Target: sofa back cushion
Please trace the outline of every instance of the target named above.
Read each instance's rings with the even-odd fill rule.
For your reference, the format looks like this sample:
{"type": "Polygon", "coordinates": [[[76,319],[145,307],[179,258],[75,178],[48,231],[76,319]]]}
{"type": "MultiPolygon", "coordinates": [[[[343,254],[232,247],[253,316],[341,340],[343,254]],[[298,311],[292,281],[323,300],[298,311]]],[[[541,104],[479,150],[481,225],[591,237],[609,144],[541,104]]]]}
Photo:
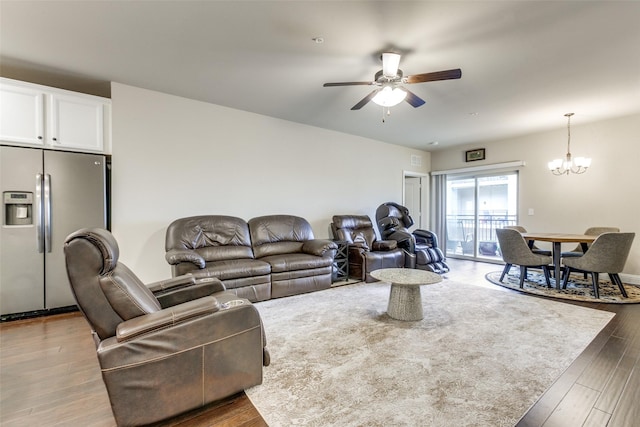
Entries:
{"type": "Polygon", "coordinates": [[[305,241],[314,239],[313,231],[310,225],[304,218],[288,215],[271,215],[258,217],[249,220],[249,228],[255,257],[259,258],[267,256],[291,253],[302,252],[302,247],[305,241]]]}
{"type": "Polygon", "coordinates": [[[254,258],[248,226],[244,220],[236,217],[219,215],[205,215],[178,219],[170,224],[166,232],[165,251],[176,249],[187,249],[194,250],[208,262],[232,259],[254,258]]]}
{"type": "Polygon", "coordinates": [[[333,215],[332,229],[335,239],[345,241],[349,244],[359,246],[369,250],[373,248],[373,244],[376,240],[376,236],[371,219],[366,215],[333,215]]]}

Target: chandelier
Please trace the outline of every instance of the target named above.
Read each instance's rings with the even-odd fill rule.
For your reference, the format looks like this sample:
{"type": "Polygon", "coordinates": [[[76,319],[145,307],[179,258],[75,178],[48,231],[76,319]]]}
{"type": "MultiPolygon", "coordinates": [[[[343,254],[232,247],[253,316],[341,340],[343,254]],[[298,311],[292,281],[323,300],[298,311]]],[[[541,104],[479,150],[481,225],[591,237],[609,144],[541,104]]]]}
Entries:
{"type": "Polygon", "coordinates": [[[564,115],[567,117],[568,123],[567,127],[568,131],[567,153],[564,159],[556,159],[548,163],[549,170],[555,175],[569,175],[570,173],[579,174],[585,173],[591,163],[591,158],[581,157],[572,158],[572,155],[570,151],[570,120],[574,113],[568,113],[564,115]]]}

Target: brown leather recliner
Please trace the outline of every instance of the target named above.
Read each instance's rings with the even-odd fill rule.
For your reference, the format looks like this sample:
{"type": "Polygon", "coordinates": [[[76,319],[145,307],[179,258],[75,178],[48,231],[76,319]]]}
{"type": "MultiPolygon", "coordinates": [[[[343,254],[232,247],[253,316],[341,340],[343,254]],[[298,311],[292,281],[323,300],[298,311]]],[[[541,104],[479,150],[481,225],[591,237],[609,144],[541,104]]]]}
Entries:
{"type": "Polygon", "coordinates": [[[156,422],[234,394],[262,382],[262,366],[270,363],[259,312],[249,301],[225,290],[223,284],[215,278],[197,280],[189,274],[145,286],[124,264],[118,262],[119,252],[117,242],[109,231],[101,229],[82,229],[67,237],[64,248],[68,276],[78,306],[91,327],[97,351],[97,356],[116,422],[119,426],[142,425],[156,422]]]}
{"type": "Polygon", "coordinates": [[[373,271],[384,268],[403,268],[405,263],[404,251],[397,247],[396,241],[390,240],[378,240],[370,218],[365,215],[334,215],[331,226],[334,239],[347,242],[349,253],[349,275],[365,282],[377,281],[369,274],[373,271]]]}

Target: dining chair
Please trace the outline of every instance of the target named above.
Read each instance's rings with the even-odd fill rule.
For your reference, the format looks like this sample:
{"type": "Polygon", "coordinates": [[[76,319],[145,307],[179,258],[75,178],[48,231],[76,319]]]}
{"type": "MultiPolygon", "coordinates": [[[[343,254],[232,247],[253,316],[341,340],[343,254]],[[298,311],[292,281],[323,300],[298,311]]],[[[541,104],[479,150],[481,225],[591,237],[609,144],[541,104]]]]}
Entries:
{"type": "Polygon", "coordinates": [[[597,237],[582,257],[571,257],[562,260],[565,266],[563,274],[562,288],[566,288],[569,276],[574,271],[590,274],[592,275],[592,284],[595,298],[599,298],[599,273],[607,273],[613,283],[617,285],[625,299],[627,294],[619,275],[623,269],[629,254],[635,233],[626,233],[611,232],[601,234],[597,237]]]}
{"type": "MultiPolygon", "coordinates": [[[[552,256],[552,251],[538,248],[534,243],[531,247],[531,251],[537,254],[552,256]]],[[[527,233],[527,231],[523,226],[517,225],[513,225],[511,226],[507,226],[503,227],[503,228],[516,230],[522,234],[523,233],[527,233]]]]}
{"type": "MultiPolygon", "coordinates": [[[[612,232],[620,232],[620,229],[617,227],[590,227],[585,230],[584,234],[591,236],[598,236],[603,233],[612,232]]],[[[584,244],[580,243],[573,250],[561,253],[561,258],[575,257],[579,257],[584,255],[583,246],[584,244]]],[[[588,249],[589,245],[586,244],[588,249]]]]}
{"type": "Polygon", "coordinates": [[[519,231],[510,228],[496,229],[496,233],[504,262],[506,263],[500,278],[501,283],[513,264],[520,265],[520,276],[519,287],[523,289],[523,284],[527,274],[527,267],[535,267],[542,268],[544,274],[547,287],[551,287],[550,280],[549,266],[552,262],[552,256],[533,253],[519,231]]]}

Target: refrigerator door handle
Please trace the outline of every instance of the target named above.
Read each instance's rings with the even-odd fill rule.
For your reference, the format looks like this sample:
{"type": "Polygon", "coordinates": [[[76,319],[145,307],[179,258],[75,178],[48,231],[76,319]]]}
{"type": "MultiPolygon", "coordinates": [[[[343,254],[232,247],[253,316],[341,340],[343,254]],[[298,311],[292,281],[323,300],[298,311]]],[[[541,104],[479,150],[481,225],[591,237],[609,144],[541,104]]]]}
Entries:
{"type": "Polygon", "coordinates": [[[50,174],[45,174],[44,177],[44,230],[45,252],[50,253],[52,249],[51,234],[51,178],[50,174]]]}
{"type": "Polygon", "coordinates": [[[44,243],[43,228],[44,224],[42,192],[43,175],[39,173],[36,176],[36,187],[35,198],[36,196],[35,208],[37,211],[35,214],[37,243],[38,249],[38,253],[43,253],[45,244],[44,243]]]}

